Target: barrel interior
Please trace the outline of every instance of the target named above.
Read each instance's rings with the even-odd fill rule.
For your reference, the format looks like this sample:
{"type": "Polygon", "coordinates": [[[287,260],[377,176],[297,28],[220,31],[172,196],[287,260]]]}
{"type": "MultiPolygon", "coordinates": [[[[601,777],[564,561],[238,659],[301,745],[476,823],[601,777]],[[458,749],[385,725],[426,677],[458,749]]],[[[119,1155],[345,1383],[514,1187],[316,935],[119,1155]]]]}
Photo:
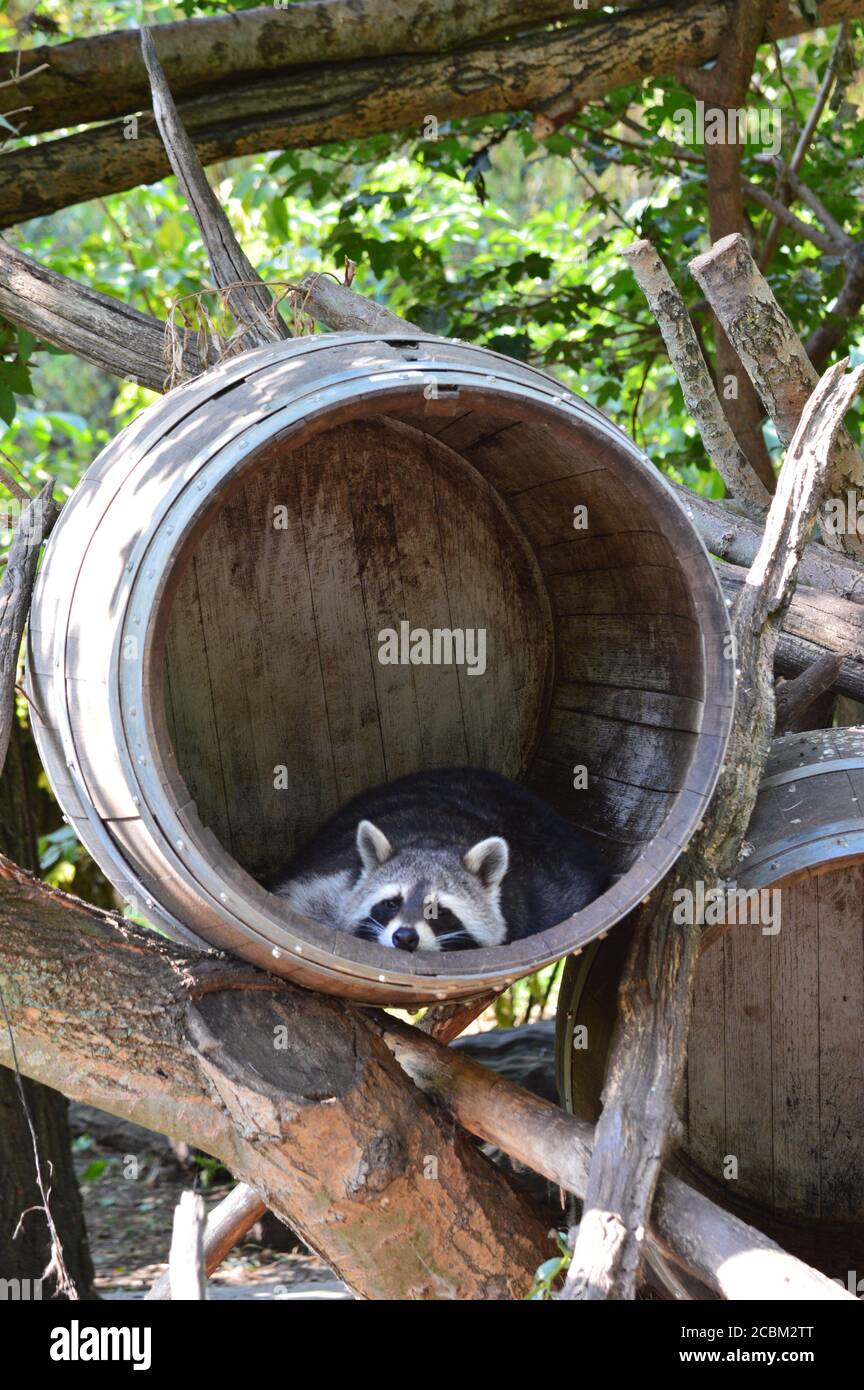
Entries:
{"type": "Polygon", "coordinates": [[[352,795],[413,770],[467,762],[523,779],[593,837],[612,870],[621,873],[637,861],[690,784],[704,792],[705,771],[692,771],[705,721],[706,645],[682,551],[699,548],[692,535],[670,536],[670,499],[626,478],[641,472],[602,431],[555,427],[519,402],[462,392],[461,400],[395,398],[391,412],[356,402],[266,442],[208,503],[178,551],[160,603],[151,673],[164,704],[158,739],[201,820],[235,861],[256,878],[278,866],[352,795]],[[383,633],[404,634],[428,633],[433,661],[381,663],[383,633]],[[434,633],[456,634],[451,647],[444,636],[435,659],[434,633]]]}

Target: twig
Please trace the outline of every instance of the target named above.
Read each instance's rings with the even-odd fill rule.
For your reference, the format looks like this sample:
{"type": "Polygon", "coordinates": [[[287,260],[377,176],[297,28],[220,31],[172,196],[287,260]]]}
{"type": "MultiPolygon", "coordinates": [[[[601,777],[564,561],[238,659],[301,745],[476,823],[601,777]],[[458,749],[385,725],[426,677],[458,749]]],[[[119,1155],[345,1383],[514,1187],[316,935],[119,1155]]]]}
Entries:
{"type": "MultiPolygon", "coordinates": [[[[843,22],[838,29],[830,59],[816,98],[789,162],[785,173],[797,173],[811,144],[834,83],[847,32],[847,25],[843,22]]],[[[769,266],[777,247],[782,223],[776,214],[769,227],[759,259],[760,269],[764,272],[769,266]]],[[[783,179],[777,186],[777,196],[782,202],[783,194],[783,179]]]]}
{"type": "MultiPolygon", "coordinates": [[[[43,63],[25,72],[18,71],[10,78],[0,82],[0,89],[12,86],[18,86],[23,82],[39,73],[48,70],[50,65],[47,63],[43,63]]],[[[19,61],[21,51],[19,49],[19,61]]]]}
{"type": "MultiPolygon", "coordinates": [[[[765,189],[749,180],[742,179],[742,188],[748,197],[773,213],[775,217],[795,231],[803,238],[830,255],[842,255],[845,248],[843,243],[800,218],[787,206],[765,189]]],[[[845,243],[851,240],[843,234],[845,243]]]]}
{"type": "Polygon", "coordinates": [[[19,1065],[14,1035],[4,993],[0,985],[0,1004],[8,1037],[13,1070],[20,1102],[30,1134],[36,1182],[41,1199],[41,1206],[31,1207],[21,1213],[12,1238],[16,1238],[26,1215],[35,1210],[41,1210],[45,1217],[50,1237],[50,1253],[49,1262],[41,1277],[43,1281],[53,1277],[56,1281],[55,1295],[62,1295],[70,1301],[79,1301],[77,1288],[66,1267],[60,1236],[55,1224],[50,1204],[51,1188],[46,1182],[43,1174],[37,1134],[25,1091],[19,1065]]]}
{"type": "MultiPolygon", "coordinates": [[[[0,480],[12,494],[20,500],[29,502],[33,498],[34,494],[19,482],[5,469],[0,466],[0,480]]],[[[15,467],[14,463],[4,451],[0,449],[0,455],[15,467]]]]}
{"type": "MultiPolygon", "coordinates": [[[[838,248],[848,251],[856,246],[856,242],[835,219],[815,192],[799,178],[795,171],[787,170],[785,176],[790,187],[797,197],[807,205],[820,221],[838,248]]],[[[779,160],[772,158],[771,164],[781,171],[783,166],[779,160]]]]}

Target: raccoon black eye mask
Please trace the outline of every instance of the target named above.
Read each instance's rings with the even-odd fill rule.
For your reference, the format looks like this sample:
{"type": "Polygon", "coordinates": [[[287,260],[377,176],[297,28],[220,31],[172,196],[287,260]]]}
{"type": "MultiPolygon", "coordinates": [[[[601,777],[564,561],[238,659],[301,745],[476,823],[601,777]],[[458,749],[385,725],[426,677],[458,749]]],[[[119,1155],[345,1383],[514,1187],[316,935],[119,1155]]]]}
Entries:
{"type": "Polygon", "coordinates": [[[299,912],[334,929],[395,949],[449,951],[494,946],[542,931],[589,905],[608,885],[609,875],[589,839],[526,789],[497,774],[469,767],[415,773],[361,794],[335,815],[289,863],[272,876],[267,886],[299,912]]]}

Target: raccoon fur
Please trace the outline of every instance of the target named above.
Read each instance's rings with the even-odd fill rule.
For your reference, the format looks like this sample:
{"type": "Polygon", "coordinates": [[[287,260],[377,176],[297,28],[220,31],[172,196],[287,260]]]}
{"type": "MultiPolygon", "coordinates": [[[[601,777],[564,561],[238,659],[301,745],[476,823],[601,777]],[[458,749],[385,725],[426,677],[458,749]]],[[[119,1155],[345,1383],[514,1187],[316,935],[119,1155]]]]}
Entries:
{"type": "Polygon", "coordinates": [[[330,927],[382,945],[404,950],[450,951],[494,946],[542,931],[589,905],[610,883],[594,844],[530,791],[497,774],[471,767],[418,772],[365,792],[342,808],[288,864],[271,876],[266,886],[299,912],[330,927]]]}

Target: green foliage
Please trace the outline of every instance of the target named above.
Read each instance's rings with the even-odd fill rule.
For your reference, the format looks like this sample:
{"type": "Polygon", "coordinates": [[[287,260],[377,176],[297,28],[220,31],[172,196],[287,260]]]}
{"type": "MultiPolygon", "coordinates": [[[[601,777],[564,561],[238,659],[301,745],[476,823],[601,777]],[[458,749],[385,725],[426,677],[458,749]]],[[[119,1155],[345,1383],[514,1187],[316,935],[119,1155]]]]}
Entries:
{"type": "Polygon", "coordinates": [[[79,1182],[84,1183],[92,1182],[98,1179],[105,1171],[107,1167],[107,1160],[101,1159],[94,1159],[79,1176],[79,1182]]]}
{"type": "Polygon", "coordinates": [[[198,1175],[201,1188],[205,1190],[209,1189],[217,1179],[223,1181],[231,1176],[219,1160],[199,1152],[195,1152],[192,1156],[198,1171],[198,1175]]]}
{"type": "Polygon", "coordinates": [[[493,1008],[497,1025],[501,1027],[514,1027],[553,1013],[556,1005],[564,962],[558,962],[534,974],[516,982],[494,1000],[493,1008]]]}

